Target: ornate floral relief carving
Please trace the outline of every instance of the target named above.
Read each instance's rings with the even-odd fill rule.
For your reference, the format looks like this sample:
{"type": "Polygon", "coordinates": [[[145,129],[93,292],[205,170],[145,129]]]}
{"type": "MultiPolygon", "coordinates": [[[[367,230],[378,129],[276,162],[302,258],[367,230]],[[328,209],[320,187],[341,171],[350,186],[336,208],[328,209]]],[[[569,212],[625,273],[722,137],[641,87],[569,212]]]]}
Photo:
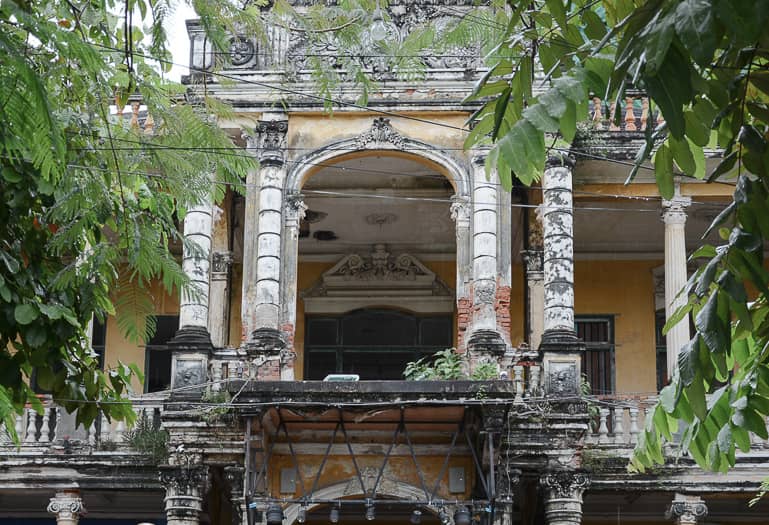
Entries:
{"type": "Polygon", "coordinates": [[[386,250],[384,244],[377,244],[371,254],[366,257],[355,254],[348,256],[333,274],[342,276],[349,280],[388,280],[393,281],[412,280],[419,275],[427,275],[423,267],[415,258],[408,254],[404,254],[394,257],[386,250]]]}
{"type": "Polygon", "coordinates": [[[474,289],[475,302],[479,304],[493,304],[496,291],[496,286],[494,282],[489,280],[476,282],[474,289]]]}
{"type": "Polygon", "coordinates": [[[357,149],[365,149],[372,144],[391,144],[397,148],[405,148],[405,138],[392,127],[389,119],[382,117],[375,118],[370,129],[359,136],[355,141],[357,149]]]}

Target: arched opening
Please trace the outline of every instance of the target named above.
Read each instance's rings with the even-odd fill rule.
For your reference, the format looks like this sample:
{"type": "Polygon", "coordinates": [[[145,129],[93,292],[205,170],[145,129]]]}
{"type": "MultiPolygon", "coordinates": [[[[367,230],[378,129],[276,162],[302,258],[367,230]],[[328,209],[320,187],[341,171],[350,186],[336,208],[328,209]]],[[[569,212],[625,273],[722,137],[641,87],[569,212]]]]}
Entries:
{"type": "Polygon", "coordinates": [[[362,380],[401,379],[405,363],[456,344],[455,294],[457,249],[456,231],[450,210],[456,188],[434,162],[398,151],[370,151],[338,157],[317,163],[306,175],[300,191],[307,209],[298,234],[296,325],[294,347],[298,355],[294,375],[306,379],[321,379],[332,373],[358,374],[362,380]]]}

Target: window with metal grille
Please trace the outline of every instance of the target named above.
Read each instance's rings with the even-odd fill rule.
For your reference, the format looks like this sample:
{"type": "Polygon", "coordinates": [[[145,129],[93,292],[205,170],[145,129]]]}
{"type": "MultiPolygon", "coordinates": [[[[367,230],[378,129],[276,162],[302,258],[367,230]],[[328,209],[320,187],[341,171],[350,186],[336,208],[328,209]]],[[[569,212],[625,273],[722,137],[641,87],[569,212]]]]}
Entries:
{"type": "Polygon", "coordinates": [[[361,380],[400,380],[407,363],[452,346],[453,323],[451,315],[419,316],[400,311],[379,309],[361,309],[339,316],[306,316],[305,359],[305,380],[321,380],[328,374],[339,373],[359,374],[361,380]]]}
{"type": "Polygon", "coordinates": [[[585,343],[585,352],[582,357],[582,368],[587,380],[591,387],[591,393],[597,395],[610,394],[615,392],[615,363],[614,320],[613,316],[577,316],[575,322],[577,334],[585,343]]]}

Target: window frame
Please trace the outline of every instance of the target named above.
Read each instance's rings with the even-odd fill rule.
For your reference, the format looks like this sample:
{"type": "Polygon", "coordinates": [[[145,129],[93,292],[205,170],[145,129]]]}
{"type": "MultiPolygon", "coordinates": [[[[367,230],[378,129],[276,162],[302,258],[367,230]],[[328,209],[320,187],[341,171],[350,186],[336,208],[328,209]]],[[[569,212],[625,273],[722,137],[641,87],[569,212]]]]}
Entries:
{"type": "Polygon", "coordinates": [[[616,349],[615,314],[586,314],[582,315],[575,315],[575,331],[579,334],[578,323],[594,323],[599,322],[607,324],[607,342],[596,342],[582,341],[585,345],[585,351],[581,357],[581,362],[582,372],[586,380],[590,383],[591,389],[591,393],[595,395],[612,395],[616,394],[616,349]],[[608,360],[609,372],[609,387],[608,391],[596,392],[594,383],[588,375],[586,366],[587,351],[598,351],[609,352],[608,360]]]}

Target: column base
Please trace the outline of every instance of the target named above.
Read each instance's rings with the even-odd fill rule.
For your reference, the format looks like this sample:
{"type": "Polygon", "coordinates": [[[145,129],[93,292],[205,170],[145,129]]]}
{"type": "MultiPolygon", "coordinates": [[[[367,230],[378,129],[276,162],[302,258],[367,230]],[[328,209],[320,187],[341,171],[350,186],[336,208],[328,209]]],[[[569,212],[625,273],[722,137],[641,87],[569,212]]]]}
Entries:
{"type": "Polygon", "coordinates": [[[184,388],[183,393],[192,394],[199,393],[203,386],[208,380],[208,359],[214,348],[208,331],[205,327],[191,326],[183,326],[168,343],[168,347],[172,353],[171,390],[184,388]],[[199,385],[201,388],[193,388],[199,385]]]}
{"type": "Polygon", "coordinates": [[[198,351],[205,349],[213,348],[213,346],[209,332],[205,327],[195,326],[183,326],[178,330],[173,338],[168,342],[168,346],[176,350],[186,350],[188,349],[198,351]]]}
{"type": "Polygon", "coordinates": [[[507,346],[500,334],[493,330],[481,329],[472,333],[467,342],[467,348],[472,354],[481,355],[490,355],[499,357],[503,355],[507,349],[507,346]]]}
{"type": "Polygon", "coordinates": [[[562,330],[548,330],[543,333],[542,342],[539,348],[543,362],[545,395],[552,397],[577,397],[581,395],[581,385],[582,381],[581,368],[581,358],[586,346],[577,336],[576,331],[564,329],[562,330]]]}
{"type": "Polygon", "coordinates": [[[252,332],[248,342],[243,345],[249,357],[264,356],[279,356],[283,350],[288,349],[288,344],[283,333],[277,329],[264,327],[256,329],[252,332]]]}

